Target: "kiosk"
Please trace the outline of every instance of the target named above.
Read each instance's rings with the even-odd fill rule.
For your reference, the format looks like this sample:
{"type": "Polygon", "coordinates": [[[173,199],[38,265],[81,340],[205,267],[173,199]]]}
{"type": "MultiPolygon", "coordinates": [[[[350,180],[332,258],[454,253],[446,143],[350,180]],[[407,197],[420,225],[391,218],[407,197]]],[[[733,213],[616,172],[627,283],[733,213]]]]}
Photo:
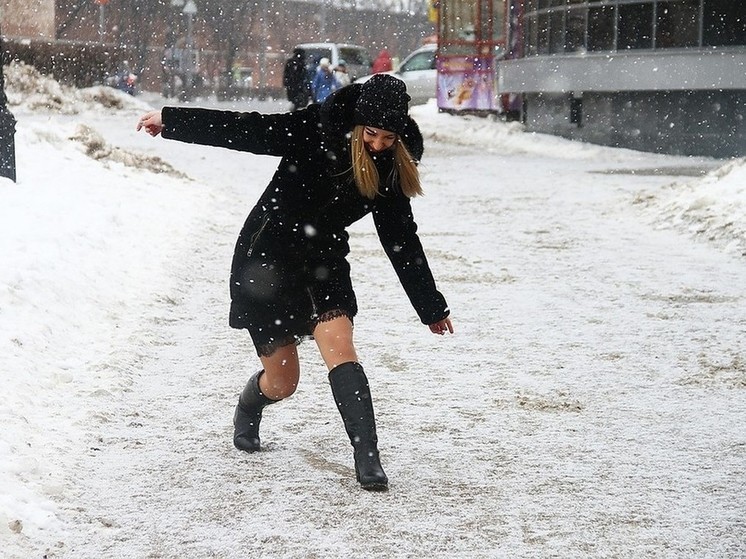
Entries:
{"type": "Polygon", "coordinates": [[[495,113],[504,111],[497,88],[497,62],[505,54],[506,0],[438,0],[438,11],[437,103],[440,110],[451,112],[495,113]]]}

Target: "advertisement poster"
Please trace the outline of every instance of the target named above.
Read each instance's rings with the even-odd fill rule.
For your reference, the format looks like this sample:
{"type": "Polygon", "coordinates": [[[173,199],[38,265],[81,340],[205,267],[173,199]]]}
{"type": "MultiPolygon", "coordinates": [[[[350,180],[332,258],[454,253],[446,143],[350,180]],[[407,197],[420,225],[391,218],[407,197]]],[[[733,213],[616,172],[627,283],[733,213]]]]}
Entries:
{"type": "Polygon", "coordinates": [[[452,56],[443,56],[438,58],[437,99],[439,109],[457,111],[463,110],[474,111],[497,111],[496,86],[496,81],[494,57],[452,56]]]}

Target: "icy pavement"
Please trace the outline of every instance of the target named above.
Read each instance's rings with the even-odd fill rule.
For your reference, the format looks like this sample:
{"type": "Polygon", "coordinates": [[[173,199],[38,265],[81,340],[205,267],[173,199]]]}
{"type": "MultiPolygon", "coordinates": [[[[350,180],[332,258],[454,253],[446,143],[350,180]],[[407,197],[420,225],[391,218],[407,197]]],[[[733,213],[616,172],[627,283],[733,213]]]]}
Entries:
{"type": "MultiPolygon", "coordinates": [[[[266,410],[261,432],[266,451],[249,456],[232,448],[230,420],[239,390],[258,364],[247,335],[227,327],[227,275],[234,241],[245,215],[273,173],[275,159],[185,145],[134,134],[135,112],[80,117],[114,146],[159,157],[194,180],[134,170],[119,163],[89,162],[82,153],[64,148],[20,148],[19,187],[38,189],[37,198],[4,197],[2,203],[29,210],[13,243],[51,237],[49,250],[33,244],[60,279],[47,287],[42,266],[15,257],[16,275],[0,284],[10,295],[0,301],[0,333],[14,336],[7,368],[17,407],[7,412],[18,435],[10,440],[13,478],[29,489],[9,494],[38,512],[0,534],[8,558],[447,558],[738,558],[746,555],[746,433],[746,259],[659,223],[639,201],[713,168],[716,162],[589,147],[523,133],[517,127],[491,123],[506,139],[482,146],[444,129],[442,118],[422,108],[419,118],[427,144],[422,170],[427,194],[413,206],[435,278],[451,305],[456,334],[441,339],[419,324],[367,219],[353,228],[351,264],[360,306],[355,338],[372,385],[383,463],[392,485],[388,494],[365,494],[355,483],[351,451],[312,342],[301,345],[303,377],[296,396],[266,410]],[[74,227],[77,211],[94,195],[101,221],[87,222],[84,234],[74,227]],[[53,188],[34,165],[66,168],[53,188]]],[[[19,115],[22,142],[37,125],[65,129],[75,117],[19,115]]],[[[463,120],[448,120],[464,136],[471,134],[463,120]]]]}

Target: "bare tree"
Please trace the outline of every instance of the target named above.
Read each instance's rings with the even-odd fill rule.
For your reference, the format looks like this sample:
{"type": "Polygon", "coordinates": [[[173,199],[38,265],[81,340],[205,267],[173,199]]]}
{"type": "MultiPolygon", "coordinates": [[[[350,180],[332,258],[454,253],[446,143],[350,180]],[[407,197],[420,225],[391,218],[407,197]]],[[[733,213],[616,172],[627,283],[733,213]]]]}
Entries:
{"type": "Polygon", "coordinates": [[[202,18],[205,23],[205,31],[211,35],[210,45],[217,51],[222,64],[222,71],[225,76],[229,75],[239,52],[246,47],[249,42],[252,29],[258,16],[257,3],[233,0],[209,0],[204,3],[204,9],[202,13],[202,18]]]}
{"type": "Polygon", "coordinates": [[[164,45],[165,38],[159,36],[164,31],[163,18],[165,1],[161,0],[154,1],[150,0],[118,0],[119,8],[116,13],[117,18],[112,25],[112,33],[115,41],[118,45],[131,48],[135,53],[135,60],[130,61],[133,70],[139,74],[148,62],[148,48],[152,45],[164,45]]]}
{"type": "Polygon", "coordinates": [[[88,8],[89,10],[91,6],[85,2],[81,1],[79,2],[75,2],[65,11],[59,10],[59,6],[56,10],[57,14],[57,18],[59,22],[56,28],[55,37],[59,37],[61,35],[67,30],[69,26],[75,23],[80,13],[88,8]]]}

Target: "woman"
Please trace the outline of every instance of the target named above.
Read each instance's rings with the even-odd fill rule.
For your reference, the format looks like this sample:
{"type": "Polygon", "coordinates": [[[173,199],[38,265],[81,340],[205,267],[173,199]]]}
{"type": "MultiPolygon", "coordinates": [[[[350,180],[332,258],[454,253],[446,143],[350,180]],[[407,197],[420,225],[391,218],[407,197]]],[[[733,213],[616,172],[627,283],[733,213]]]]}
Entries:
{"type": "Polygon", "coordinates": [[[232,262],[230,324],[233,328],[248,329],[263,367],[242,390],[234,416],[234,445],[247,453],[260,450],[259,427],[263,408],[295,393],[300,373],[297,344],[303,337],[312,336],[328,369],[332,391],[352,446],[357,480],[367,490],[387,490],[388,481],[379,460],[374,413],[368,383],[353,343],[353,319],[358,311],[346,257],[349,252],[347,226],[371,212],[380,241],[421,321],[437,334],[453,331],[446,300],[437,290],[417,233],[409,198],[422,193],[416,163],[423,154],[423,139],[415,122],[406,114],[409,100],[404,82],[389,75],[376,75],[364,84],[353,84],[335,92],[321,105],[316,104],[292,113],[272,115],[170,107],[144,115],[136,126],[152,135],[189,142],[282,157],[274,177],[251,212],[239,236],[232,262]]]}

